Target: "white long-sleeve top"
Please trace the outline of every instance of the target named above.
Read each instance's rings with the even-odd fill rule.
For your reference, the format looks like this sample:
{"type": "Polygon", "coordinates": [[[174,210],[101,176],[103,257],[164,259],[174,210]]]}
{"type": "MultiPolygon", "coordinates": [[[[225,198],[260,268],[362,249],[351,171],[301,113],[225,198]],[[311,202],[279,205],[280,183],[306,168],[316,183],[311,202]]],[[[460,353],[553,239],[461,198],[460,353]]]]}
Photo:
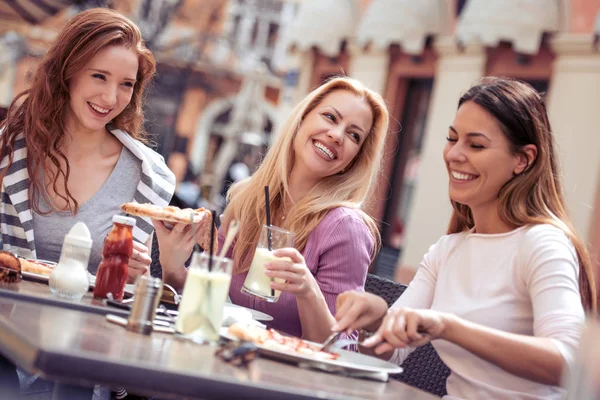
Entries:
{"type": "MultiPolygon", "coordinates": [[[[550,338],[565,359],[568,366],[572,363],[585,318],[578,285],[579,267],[575,250],[567,236],[559,229],[550,225],[523,226],[504,234],[481,234],[466,232],[443,236],[426,254],[415,277],[405,292],[392,307],[405,307],[437,310],[452,313],[466,320],[510,333],[550,338]]],[[[451,371],[447,384],[448,398],[473,399],[563,399],[566,393],[561,388],[534,382],[509,373],[456,345],[445,340],[434,340],[432,344],[451,371]]],[[[392,359],[399,364],[409,355],[412,349],[397,349],[392,359]]]]}

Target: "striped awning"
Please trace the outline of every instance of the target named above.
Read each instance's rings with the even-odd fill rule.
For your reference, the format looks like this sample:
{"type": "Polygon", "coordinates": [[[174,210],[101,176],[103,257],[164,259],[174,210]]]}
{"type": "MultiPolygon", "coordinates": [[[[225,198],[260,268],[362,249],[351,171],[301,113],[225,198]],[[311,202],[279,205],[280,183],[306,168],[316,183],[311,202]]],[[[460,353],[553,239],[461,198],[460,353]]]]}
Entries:
{"type": "Polygon", "coordinates": [[[449,8],[446,0],[373,0],[362,20],[357,32],[357,41],[360,46],[364,47],[370,44],[379,49],[386,49],[393,44],[399,44],[405,53],[412,54],[422,54],[427,37],[434,34],[449,33],[451,16],[449,12],[449,8]]]}
{"type": "Polygon", "coordinates": [[[457,37],[460,43],[466,44],[477,42],[490,46],[497,46],[499,42],[504,40],[511,42],[515,51],[527,54],[534,54],[538,52],[544,32],[556,32],[559,28],[559,0],[469,0],[462,13],[457,26],[457,37]]]}
{"type": "Polygon", "coordinates": [[[340,47],[343,41],[353,38],[359,18],[359,12],[357,2],[350,0],[305,0],[301,4],[297,15],[290,28],[289,38],[287,47],[305,50],[316,47],[329,56],[336,56],[340,51],[340,47]]]}
{"type": "Polygon", "coordinates": [[[0,24],[3,21],[20,23],[39,24],[47,18],[74,4],[74,0],[2,0],[0,3],[0,24]]]}

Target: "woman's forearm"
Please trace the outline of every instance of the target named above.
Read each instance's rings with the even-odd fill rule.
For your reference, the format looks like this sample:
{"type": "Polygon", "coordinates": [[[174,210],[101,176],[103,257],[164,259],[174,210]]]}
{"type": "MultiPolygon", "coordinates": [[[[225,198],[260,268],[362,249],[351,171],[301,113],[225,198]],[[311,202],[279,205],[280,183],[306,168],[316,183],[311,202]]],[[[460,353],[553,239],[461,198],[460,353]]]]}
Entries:
{"type": "Polygon", "coordinates": [[[564,358],[550,339],[510,333],[487,327],[453,316],[449,316],[446,328],[441,338],[449,341],[494,364],[508,372],[523,378],[550,385],[559,385],[565,362],[564,358]]]}
{"type": "Polygon", "coordinates": [[[297,296],[297,305],[302,328],[302,336],[304,339],[316,342],[323,342],[331,333],[331,327],[337,322],[329,310],[328,305],[320,289],[317,287],[304,296],[297,296]]]}

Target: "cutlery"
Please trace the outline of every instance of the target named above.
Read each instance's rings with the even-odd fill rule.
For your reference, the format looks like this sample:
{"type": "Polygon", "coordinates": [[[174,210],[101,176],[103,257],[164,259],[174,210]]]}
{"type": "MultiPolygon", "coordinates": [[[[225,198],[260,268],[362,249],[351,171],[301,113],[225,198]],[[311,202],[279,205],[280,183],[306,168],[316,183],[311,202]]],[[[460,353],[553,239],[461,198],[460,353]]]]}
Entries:
{"type": "Polygon", "coordinates": [[[165,288],[169,290],[172,293],[173,297],[173,301],[177,306],[180,302],[180,296],[174,288],[168,284],[167,284],[163,282],[163,289],[165,288]]]}
{"type": "MultiPolygon", "coordinates": [[[[356,343],[357,344],[362,345],[364,340],[373,335],[374,333],[363,338],[363,342],[355,340],[348,338],[349,339],[339,340],[340,335],[344,332],[334,332],[324,341],[319,350],[320,351],[327,351],[331,349],[338,341],[342,348],[350,344],[356,343]]],[[[430,336],[428,332],[420,329],[417,332],[425,337],[430,336]]]]}
{"type": "Polygon", "coordinates": [[[339,338],[342,332],[333,332],[323,343],[320,348],[319,351],[327,351],[339,338]]]}

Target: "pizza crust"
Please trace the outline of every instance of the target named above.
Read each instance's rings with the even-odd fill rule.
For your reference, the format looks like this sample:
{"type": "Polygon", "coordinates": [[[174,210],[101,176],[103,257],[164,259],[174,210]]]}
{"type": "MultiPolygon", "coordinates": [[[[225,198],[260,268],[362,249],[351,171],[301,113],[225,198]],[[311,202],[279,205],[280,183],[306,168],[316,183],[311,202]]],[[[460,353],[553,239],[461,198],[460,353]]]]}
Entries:
{"type": "MultiPolygon", "coordinates": [[[[146,217],[172,223],[177,223],[194,224],[199,223],[199,229],[202,230],[198,243],[203,250],[208,250],[210,246],[211,229],[210,228],[212,216],[210,211],[203,208],[193,209],[189,208],[185,209],[180,209],[179,207],[171,206],[162,207],[147,203],[145,204],[130,202],[120,205],[121,210],[128,214],[141,217],[146,217]]],[[[215,238],[213,249],[215,255],[218,250],[218,243],[216,226],[212,223],[212,228],[214,232],[215,238]]]]}
{"type": "Polygon", "coordinates": [[[21,282],[21,267],[18,258],[13,254],[7,251],[0,251],[0,287],[7,286],[11,284],[21,282]]]}
{"type": "Polygon", "coordinates": [[[24,272],[32,273],[40,275],[49,276],[53,270],[53,266],[39,261],[34,260],[30,260],[19,258],[21,269],[24,272]]]}
{"type": "Polygon", "coordinates": [[[195,210],[190,208],[184,209],[180,209],[179,207],[171,206],[162,207],[151,204],[144,204],[132,202],[120,205],[121,210],[128,214],[136,216],[145,217],[175,223],[197,223],[208,217],[209,219],[211,214],[208,210],[201,208],[195,210]]]}
{"type": "Polygon", "coordinates": [[[243,341],[247,341],[255,343],[261,343],[268,339],[268,334],[267,330],[255,325],[245,325],[238,323],[233,323],[228,329],[228,333],[233,336],[243,341]]]}

